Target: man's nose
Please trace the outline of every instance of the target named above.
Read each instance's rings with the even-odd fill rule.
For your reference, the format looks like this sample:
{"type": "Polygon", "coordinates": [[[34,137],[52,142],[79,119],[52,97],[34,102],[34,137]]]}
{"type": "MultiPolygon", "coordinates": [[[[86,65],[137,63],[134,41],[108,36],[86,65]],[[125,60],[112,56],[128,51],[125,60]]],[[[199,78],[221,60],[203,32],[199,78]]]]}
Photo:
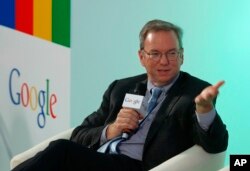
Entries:
{"type": "Polygon", "coordinates": [[[168,64],[169,62],[169,61],[168,57],[164,54],[161,56],[160,63],[163,64],[168,64]]]}

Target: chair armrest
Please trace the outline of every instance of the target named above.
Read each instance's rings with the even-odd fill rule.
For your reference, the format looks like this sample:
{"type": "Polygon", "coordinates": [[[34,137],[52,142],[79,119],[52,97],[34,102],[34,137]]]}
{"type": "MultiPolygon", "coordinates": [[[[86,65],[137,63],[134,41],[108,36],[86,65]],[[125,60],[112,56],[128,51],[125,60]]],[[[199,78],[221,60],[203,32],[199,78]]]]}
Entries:
{"type": "Polygon", "coordinates": [[[203,150],[200,146],[196,145],[194,145],[194,146],[181,153],[180,154],[175,156],[152,169],[149,171],[165,171],[169,170],[174,171],[185,171],[183,170],[190,171],[216,171],[223,167],[224,165],[225,153],[227,152],[224,152],[213,154],[208,153],[203,150]]]}
{"type": "Polygon", "coordinates": [[[225,167],[219,170],[220,171],[230,171],[229,166],[225,166],[225,167]]]}
{"type": "Polygon", "coordinates": [[[59,139],[69,139],[74,128],[71,128],[56,135],[45,140],[29,149],[21,153],[16,155],[11,159],[10,164],[10,169],[12,169],[21,163],[28,159],[32,157],[39,152],[43,150],[48,146],[50,142],[59,139]]]}

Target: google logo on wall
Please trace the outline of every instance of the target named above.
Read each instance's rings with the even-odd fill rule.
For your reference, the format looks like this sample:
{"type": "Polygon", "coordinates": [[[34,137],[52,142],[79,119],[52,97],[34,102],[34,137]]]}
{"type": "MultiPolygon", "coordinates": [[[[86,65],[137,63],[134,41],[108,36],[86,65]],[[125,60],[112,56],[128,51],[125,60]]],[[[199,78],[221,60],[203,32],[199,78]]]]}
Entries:
{"type": "Polygon", "coordinates": [[[37,123],[40,128],[44,128],[46,124],[46,117],[50,117],[54,119],[57,117],[53,110],[57,102],[57,98],[56,94],[52,93],[50,93],[50,86],[49,84],[50,80],[46,78],[45,88],[40,90],[38,90],[36,86],[32,86],[25,82],[21,83],[20,87],[18,90],[14,91],[13,89],[13,85],[16,79],[18,79],[21,75],[20,71],[16,68],[13,68],[10,73],[9,78],[9,93],[11,101],[14,105],[19,105],[24,107],[27,108],[29,107],[32,111],[37,111],[37,123]]]}

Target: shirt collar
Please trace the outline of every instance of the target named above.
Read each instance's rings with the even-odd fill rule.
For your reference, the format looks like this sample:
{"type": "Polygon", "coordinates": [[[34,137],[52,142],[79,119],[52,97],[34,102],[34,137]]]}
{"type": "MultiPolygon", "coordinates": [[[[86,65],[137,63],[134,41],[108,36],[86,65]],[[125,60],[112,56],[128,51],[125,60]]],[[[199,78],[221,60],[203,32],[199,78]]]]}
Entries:
{"type": "MultiPolygon", "coordinates": [[[[163,92],[167,93],[168,91],[176,81],[178,78],[180,74],[179,72],[177,75],[170,84],[165,85],[160,87],[161,88],[163,92]]],[[[157,86],[154,86],[152,82],[149,80],[147,82],[147,90],[150,92],[151,89],[157,86]]]]}

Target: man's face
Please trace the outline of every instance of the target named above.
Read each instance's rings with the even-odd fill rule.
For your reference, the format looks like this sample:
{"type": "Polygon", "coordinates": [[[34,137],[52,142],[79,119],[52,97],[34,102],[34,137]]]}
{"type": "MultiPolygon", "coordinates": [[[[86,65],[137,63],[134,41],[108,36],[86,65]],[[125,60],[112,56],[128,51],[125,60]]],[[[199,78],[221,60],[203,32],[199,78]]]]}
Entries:
{"type": "Polygon", "coordinates": [[[171,58],[167,58],[164,54],[179,51],[180,49],[178,40],[176,34],[172,31],[159,31],[155,32],[149,32],[144,42],[144,49],[139,51],[139,56],[142,66],[144,66],[147,72],[149,80],[156,86],[161,86],[169,84],[177,75],[183,62],[183,51],[181,50],[180,54],[175,58],[169,59],[171,58]],[[150,56],[149,54],[154,54],[161,53],[163,54],[159,60],[157,61],[153,60],[150,56]]]}

